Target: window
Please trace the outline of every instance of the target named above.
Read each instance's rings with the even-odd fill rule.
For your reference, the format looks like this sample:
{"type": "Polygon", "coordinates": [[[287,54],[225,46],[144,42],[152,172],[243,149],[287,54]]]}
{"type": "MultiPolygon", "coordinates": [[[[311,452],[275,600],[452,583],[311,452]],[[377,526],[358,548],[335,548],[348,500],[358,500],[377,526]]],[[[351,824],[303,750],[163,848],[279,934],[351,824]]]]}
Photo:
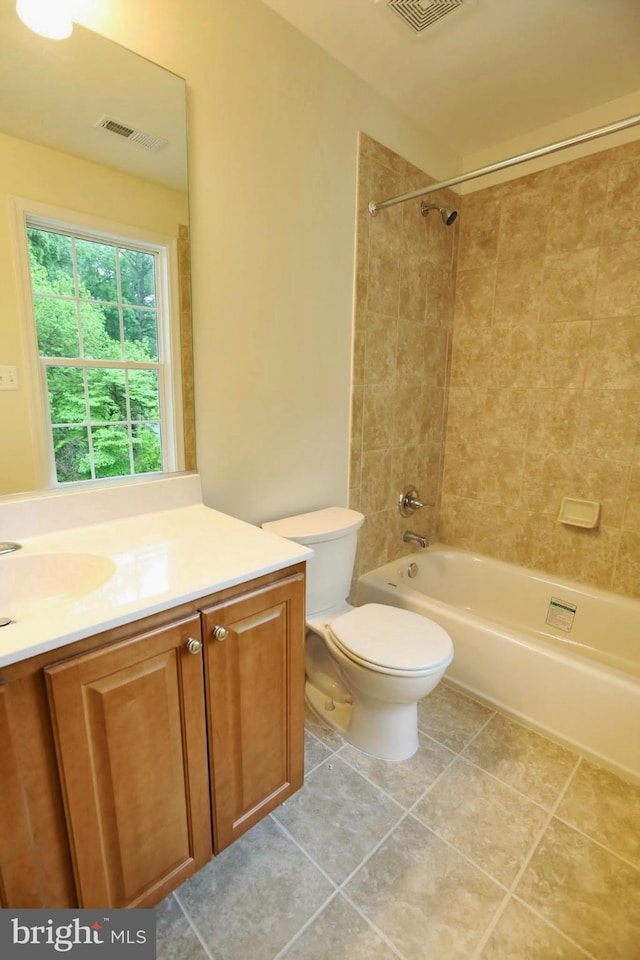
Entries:
{"type": "Polygon", "coordinates": [[[30,286],[49,448],[51,482],[55,484],[148,474],[176,468],[175,444],[170,422],[173,407],[171,393],[167,250],[161,246],[84,230],[26,215],[30,286]]]}

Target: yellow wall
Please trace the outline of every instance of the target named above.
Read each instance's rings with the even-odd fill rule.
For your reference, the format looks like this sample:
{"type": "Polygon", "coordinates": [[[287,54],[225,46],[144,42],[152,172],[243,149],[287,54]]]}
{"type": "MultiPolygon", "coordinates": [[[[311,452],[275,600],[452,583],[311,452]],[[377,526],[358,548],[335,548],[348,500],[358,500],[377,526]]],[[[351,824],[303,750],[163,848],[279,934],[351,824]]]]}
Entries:
{"type": "Polygon", "coordinates": [[[108,220],[142,227],[154,232],[177,237],[179,224],[188,222],[187,200],[184,195],[92,163],[22,140],[0,134],[0,364],[17,365],[19,389],[15,391],[0,391],[0,423],[2,427],[2,469],[0,473],[0,494],[35,489],[38,485],[34,452],[33,425],[30,418],[28,375],[20,326],[22,319],[14,246],[14,211],[11,198],[17,197],[87,214],[108,220]]]}
{"type": "Polygon", "coordinates": [[[185,77],[188,84],[197,454],[206,503],[253,522],[347,500],[349,419],[356,200],[357,135],[360,129],[388,144],[422,168],[444,177],[460,170],[458,159],[258,0],[76,0],[84,24],[185,77]]]}

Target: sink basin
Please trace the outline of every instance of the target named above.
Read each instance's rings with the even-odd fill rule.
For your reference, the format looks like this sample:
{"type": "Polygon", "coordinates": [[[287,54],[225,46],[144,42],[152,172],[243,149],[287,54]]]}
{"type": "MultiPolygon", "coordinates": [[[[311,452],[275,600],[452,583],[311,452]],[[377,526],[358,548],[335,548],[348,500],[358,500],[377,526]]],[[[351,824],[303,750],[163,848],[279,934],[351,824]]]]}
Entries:
{"type": "Polygon", "coordinates": [[[107,557],[84,553],[53,553],[28,555],[14,554],[0,557],[0,617],[6,617],[16,621],[30,615],[40,614],[53,605],[58,606],[71,603],[94,591],[110,579],[115,570],[115,563],[107,557]]]}

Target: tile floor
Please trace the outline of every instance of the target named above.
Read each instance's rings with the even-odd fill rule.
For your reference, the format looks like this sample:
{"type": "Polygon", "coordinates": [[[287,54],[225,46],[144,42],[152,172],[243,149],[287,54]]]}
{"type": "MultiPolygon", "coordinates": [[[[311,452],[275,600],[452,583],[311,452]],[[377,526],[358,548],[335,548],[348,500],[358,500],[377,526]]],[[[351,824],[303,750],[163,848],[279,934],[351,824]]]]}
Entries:
{"type": "Polygon", "coordinates": [[[182,886],[157,908],[158,960],[494,960],[640,960],[640,787],[633,786],[442,683],[419,707],[420,746],[416,756],[400,764],[373,759],[352,748],[314,716],[307,715],[305,787],[182,886]]]}

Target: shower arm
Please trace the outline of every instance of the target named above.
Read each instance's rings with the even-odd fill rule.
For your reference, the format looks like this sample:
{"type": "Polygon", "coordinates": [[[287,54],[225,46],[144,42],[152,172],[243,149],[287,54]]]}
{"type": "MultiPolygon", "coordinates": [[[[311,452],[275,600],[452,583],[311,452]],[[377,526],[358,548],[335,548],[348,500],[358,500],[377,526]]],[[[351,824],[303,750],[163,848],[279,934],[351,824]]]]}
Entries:
{"type": "Polygon", "coordinates": [[[600,128],[595,129],[562,141],[556,142],[533,150],[489,165],[431,185],[403,195],[379,201],[372,201],[367,205],[370,215],[375,216],[382,209],[418,198],[434,192],[466,182],[536,158],[541,157],[572,146],[590,141],[640,124],[640,115],[635,115],[600,128]]]}

